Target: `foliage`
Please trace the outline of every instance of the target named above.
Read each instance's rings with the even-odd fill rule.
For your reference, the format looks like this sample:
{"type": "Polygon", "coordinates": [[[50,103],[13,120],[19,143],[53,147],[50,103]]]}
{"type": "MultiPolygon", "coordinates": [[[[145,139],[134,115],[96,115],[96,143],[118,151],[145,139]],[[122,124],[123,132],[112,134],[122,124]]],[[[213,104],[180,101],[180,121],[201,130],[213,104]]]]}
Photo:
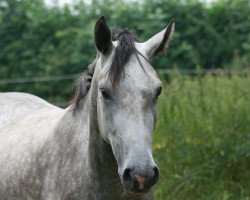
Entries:
{"type": "MultiPolygon", "coordinates": [[[[219,0],[209,6],[196,0],[159,0],[155,1],[147,0],[137,2],[133,1],[128,3],[124,0],[94,0],[89,4],[79,1],[70,6],[58,7],[47,7],[42,0],[1,0],[0,5],[0,79],[11,79],[19,77],[39,77],[81,73],[95,57],[95,49],[93,41],[93,29],[96,19],[101,15],[106,16],[108,23],[114,26],[128,27],[137,30],[139,37],[144,41],[165,27],[172,17],[176,19],[176,28],[173,40],[170,44],[170,53],[166,56],[156,58],[153,64],[158,68],[170,68],[174,66],[183,69],[195,69],[197,65],[205,68],[224,67],[233,66],[239,68],[249,67],[250,59],[250,50],[249,46],[250,40],[250,16],[249,11],[250,5],[247,0],[219,0]]],[[[72,90],[70,81],[56,81],[48,83],[40,83],[0,85],[0,91],[20,91],[32,93],[52,101],[68,101],[72,90]]]]}
{"type": "MultiPolygon", "coordinates": [[[[85,65],[90,62],[95,50],[92,41],[92,31],[85,31],[93,29],[89,27],[94,23],[86,23],[87,19],[83,19],[76,16],[71,13],[68,7],[61,9],[56,7],[50,8],[46,7],[41,0],[24,0],[20,1],[14,0],[2,2],[0,17],[0,45],[1,49],[0,54],[0,78],[4,79],[8,78],[42,76],[70,74],[82,71],[85,65]]],[[[6,85],[0,86],[1,91],[25,91],[48,99],[52,96],[56,99],[63,100],[67,99],[71,90],[71,85],[67,81],[60,84],[57,82],[51,82],[49,86],[45,83],[24,84],[6,85]]]]}
{"type": "Polygon", "coordinates": [[[249,105],[250,99],[250,92],[248,88],[250,83],[249,74],[245,76],[234,74],[230,77],[222,72],[219,76],[206,75],[193,78],[181,75],[175,71],[170,77],[170,82],[166,84],[165,89],[159,101],[158,114],[158,125],[154,135],[154,151],[156,160],[160,166],[161,176],[159,185],[155,187],[155,199],[159,200],[196,199],[226,199],[242,199],[246,200],[250,198],[250,109],[249,105]]]}

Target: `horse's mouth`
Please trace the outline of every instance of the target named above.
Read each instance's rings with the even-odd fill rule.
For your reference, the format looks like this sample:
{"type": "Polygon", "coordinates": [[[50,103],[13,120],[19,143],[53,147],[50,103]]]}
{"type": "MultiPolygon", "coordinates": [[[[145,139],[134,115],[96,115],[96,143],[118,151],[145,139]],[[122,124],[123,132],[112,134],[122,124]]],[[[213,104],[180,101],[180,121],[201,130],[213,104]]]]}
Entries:
{"type": "Polygon", "coordinates": [[[135,196],[140,196],[145,195],[150,192],[150,188],[138,189],[131,189],[133,188],[129,189],[124,188],[124,189],[128,195],[135,196]]]}
{"type": "Polygon", "coordinates": [[[132,196],[139,196],[147,194],[149,191],[150,190],[145,190],[147,191],[140,191],[142,192],[136,191],[127,191],[127,195],[128,194],[132,196]]]}

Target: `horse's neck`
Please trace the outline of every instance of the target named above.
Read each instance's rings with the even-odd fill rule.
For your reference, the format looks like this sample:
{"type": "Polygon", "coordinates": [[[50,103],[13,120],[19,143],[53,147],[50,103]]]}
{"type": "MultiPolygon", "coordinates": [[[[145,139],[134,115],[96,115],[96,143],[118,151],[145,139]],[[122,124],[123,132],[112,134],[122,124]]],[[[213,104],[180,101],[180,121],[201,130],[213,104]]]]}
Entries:
{"type": "MultiPolygon", "coordinates": [[[[89,96],[86,103],[89,110],[88,111],[88,129],[89,131],[88,136],[89,138],[88,143],[88,147],[87,151],[89,162],[89,169],[91,169],[91,177],[93,187],[96,189],[95,193],[101,195],[101,199],[108,199],[112,200],[113,198],[109,198],[119,189],[121,189],[121,184],[119,180],[117,164],[112,151],[111,145],[104,141],[100,133],[97,112],[97,83],[93,83],[89,96]],[[105,194],[108,195],[104,198],[105,194]]],[[[117,197],[114,199],[118,199],[117,197]]]]}
{"type": "Polygon", "coordinates": [[[81,188],[89,188],[89,191],[83,191],[87,194],[94,195],[89,197],[89,199],[108,199],[112,200],[112,198],[108,198],[113,192],[119,188],[115,180],[119,181],[116,161],[113,155],[111,147],[108,143],[104,141],[100,133],[99,129],[97,111],[97,85],[93,84],[92,85],[91,89],[86,97],[83,101],[78,111],[73,115],[70,111],[66,114],[65,119],[62,119],[63,124],[64,139],[63,144],[68,145],[67,148],[61,145],[61,154],[64,154],[64,158],[63,159],[67,160],[70,156],[76,155],[76,159],[72,160],[71,156],[71,165],[76,170],[81,172],[74,172],[77,174],[81,174],[82,176],[79,181],[82,185],[81,188]],[[65,148],[76,152],[69,153],[69,156],[65,155],[65,148]],[[104,195],[107,194],[107,198],[103,198],[104,195]],[[69,126],[67,125],[67,121],[69,121],[69,126]]]}

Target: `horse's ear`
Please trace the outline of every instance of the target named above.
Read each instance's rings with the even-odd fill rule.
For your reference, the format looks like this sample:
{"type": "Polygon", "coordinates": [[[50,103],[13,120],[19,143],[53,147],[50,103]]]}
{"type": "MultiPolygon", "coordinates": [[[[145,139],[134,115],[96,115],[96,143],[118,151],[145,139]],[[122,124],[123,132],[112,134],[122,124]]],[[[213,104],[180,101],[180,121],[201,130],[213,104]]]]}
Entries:
{"type": "Polygon", "coordinates": [[[111,32],[108,26],[105,21],[105,19],[103,16],[99,18],[96,23],[95,26],[94,35],[95,33],[95,44],[97,48],[100,52],[104,54],[108,53],[112,46],[111,37],[111,32]]]}
{"type": "Polygon", "coordinates": [[[164,29],[160,32],[155,35],[145,42],[144,43],[144,47],[146,48],[146,52],[149,57],[150,58],[151,58],[156,55],[160,53],[163,53],[166,49],[169,43],[173,33],[175,24],[174,20],[173,18],[165,29],[164,29]]]}

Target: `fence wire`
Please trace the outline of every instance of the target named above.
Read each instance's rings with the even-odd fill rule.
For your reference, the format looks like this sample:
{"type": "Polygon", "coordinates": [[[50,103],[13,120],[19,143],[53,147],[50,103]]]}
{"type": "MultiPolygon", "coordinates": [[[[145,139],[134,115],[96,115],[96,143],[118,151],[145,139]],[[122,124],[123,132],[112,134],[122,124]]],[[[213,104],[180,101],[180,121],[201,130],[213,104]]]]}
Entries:
{"type": "Polygon", "coordinates": [[[0,83],[1,85],[5,84],[9,84],[24,83],[42,82],[58,81],[65,80],[69,80],[74,79],[80,75],[77,74],[73,74],[69,75],[65,75],[55,76],[50,76],[34,77],[26,77],[10,79],[0,79],[0,83]]]}
{"type": "MultiPolygon", "coordinates": [[[[170,75],[175,73],[179,74],[195,76],[200,74],[203,75],[209,74],[214,75],[227,74],[225,75],[237,74],[248,75],[250,74],[250,70],[248,69],[243,70],[239,71],[240,70],[234,71],[236,70],[214,69],[209,69],[189,70],[181,70],[165,69],[161,69],[156,71],[162,75],[170,75]]],[[[19,78],[1,79],[0,77],[0,85],[19,84],[37,83],[42,82],[62,81],[65,80],[73,80],[77,78],[81,74],[71,74],[67,75],[50,76],[32,77],[23,77],[19,78]]],[[[50,101],[51,104],[64,108],[68,106],[69,105],[69,101],[50,101]]]]}
{"type": "MultiPolygon", "coordinates": [[[[25,83],[44,82],[57,81],[66,80],[70,80],[75,79],[80,76],[78,75],[80,74],[71,74],[67,75],[51,76],[31,77],[14,78],[8,79],[1,79],[0,77],[0,85],[10,84],[25,83]]],[[[188,75],[207,74],[211,74],[215,75],[222,74],[236,74],[234,73],[241,74],[249,74],[250,72],[250,70],[243,70],[239,71],[219,69],[201,69],[199,70],[176,70],[177,73],[188,75]]],[[[166,74],[166,75],[175,73],[175,70],[159,69],[161,70],[157,70],[159,74],[166,74]]]]}

